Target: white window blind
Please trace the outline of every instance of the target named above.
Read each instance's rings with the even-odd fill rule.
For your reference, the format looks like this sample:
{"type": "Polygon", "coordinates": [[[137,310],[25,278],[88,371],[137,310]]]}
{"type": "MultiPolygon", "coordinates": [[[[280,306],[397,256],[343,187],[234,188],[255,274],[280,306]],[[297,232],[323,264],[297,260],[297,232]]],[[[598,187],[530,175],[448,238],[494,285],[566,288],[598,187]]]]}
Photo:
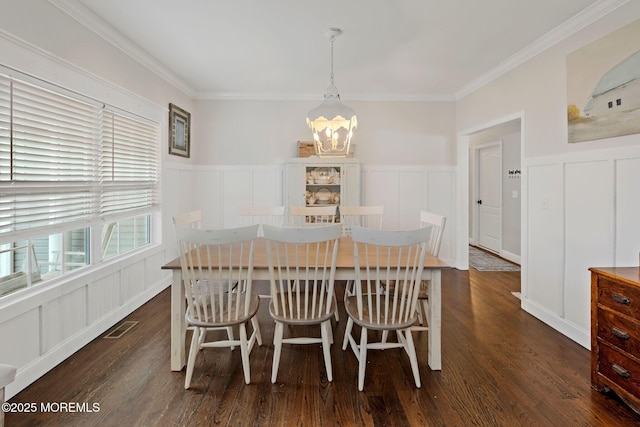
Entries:
{"type": "Polygon", "coordinates": [[[134,210],[146,209],[158,205],[158,177],[159,163],[157,146],[158,132],[157,126],[152,125],[112,111],[104,111],[102,115],[102,126],[101,143],[102,151],[100,173],[102,181],[101,204],[101,215],[106,217],[118,214],[129,213],[134,210]]]}
{"type": "Polygon", "coordinates": [[[0,236],[45,234],[51,229],[85,226],[105,218],[152,208],[158,204],[158,126],[117,112],[97,102],[45,84],[41,85],[0,74],[0,236]]]}
{"type": "Polygon", "coordinates": [[[10,81],[8,77],[0,74],[0,180],[3,180],[10,175],[10,147],[9,143],[10,135],[10,81]]]}

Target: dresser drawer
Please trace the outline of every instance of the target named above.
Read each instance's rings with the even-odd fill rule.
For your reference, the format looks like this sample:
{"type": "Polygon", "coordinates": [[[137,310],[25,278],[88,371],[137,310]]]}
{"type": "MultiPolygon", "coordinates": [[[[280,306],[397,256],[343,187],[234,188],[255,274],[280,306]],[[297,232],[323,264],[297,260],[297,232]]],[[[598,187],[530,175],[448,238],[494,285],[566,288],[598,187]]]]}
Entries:
{"type": "Polygon", "coordinates": [[[635,318],[640,318],[640,289],[613,281],[601,276],[598,279],[598,303],[635,318]]]}
{"type": "Polygon", "coordinates": [[[611,348],[606,345],[601,345],[599,349],[600,354],[598,371],[614,383],[625,389],[628,392],[635,396],[640,396],[640,364],[631,359],[624,354],[611,348]]]}
{"type": "Polygon", "coordinates": [[[605,341],[631,354],[635,355],[640,354],[640,321],[623,317],[616,313],[611,311],[599,308],[597,315],[597,335],[598,339],[605,341]]]}

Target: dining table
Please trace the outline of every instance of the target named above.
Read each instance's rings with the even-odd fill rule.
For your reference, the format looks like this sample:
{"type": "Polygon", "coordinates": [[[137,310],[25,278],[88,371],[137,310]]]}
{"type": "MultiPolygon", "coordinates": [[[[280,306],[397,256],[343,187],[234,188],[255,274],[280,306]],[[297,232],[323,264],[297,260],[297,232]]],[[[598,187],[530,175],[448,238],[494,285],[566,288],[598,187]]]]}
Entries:
{"type": "MultiPolygon", "coordinates": [[[[427,321],[428,327],[428,365],[431,370],[441,370],[441,323],[441,271],[451,267],[443,261],[431,254],[427,254],[425,260],[421,279],[429,282],[427,290],[429,301],[429,308],[427,321]]],[[[185,348],[186,328],[185,316],[186,310],[186,299],[179,256],[161,267],[163,269],[172,271],[173,277],[171,288],[171,371],[181,371],[186,362],[186,352],[185,348]]],[[[354,256],[354,245],[351,237],[344,237],[339,238],[335,275],[335,281],[352,281],[356,279],[354,256]]],[[[254,260],[252,280],[270,280],[268,265],[266,242],[265,238],[257,238],[254,242],[254,260]]]]}

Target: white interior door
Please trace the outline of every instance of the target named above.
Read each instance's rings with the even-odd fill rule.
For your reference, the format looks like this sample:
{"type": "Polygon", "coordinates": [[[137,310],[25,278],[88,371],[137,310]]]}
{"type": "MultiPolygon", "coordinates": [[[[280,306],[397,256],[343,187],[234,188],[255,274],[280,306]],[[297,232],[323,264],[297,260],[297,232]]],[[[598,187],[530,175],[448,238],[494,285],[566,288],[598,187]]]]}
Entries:
{"type": "Polygon", "coordinates": [[[478,147],[477,152],[477,200],[476,198],[478,217],[478,245],[494,252],[499,253],[501,249],[502,208],[501,197],[502,192],[501,185],[501,172],[502,166],[501,145],[499,143],[478,147]]]}

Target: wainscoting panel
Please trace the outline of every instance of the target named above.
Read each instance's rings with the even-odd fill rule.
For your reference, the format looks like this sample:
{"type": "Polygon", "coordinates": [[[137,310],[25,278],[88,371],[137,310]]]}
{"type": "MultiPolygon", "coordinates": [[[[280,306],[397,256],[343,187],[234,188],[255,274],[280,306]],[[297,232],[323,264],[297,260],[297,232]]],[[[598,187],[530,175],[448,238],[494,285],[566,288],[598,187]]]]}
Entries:
{"type": "Polygon", "coordinates": [[[86,312],[87,312],[86,295],[87,290],[85,286],[79,288],[53,299],[43,306],[43,322],[42,329],[44,346],[43,350],[45,353],[51,349],[59,345],[81,330],[86,327],[87,323],[86,312]]]}
{"type": "Polygon", "coordinates": [[[563,282],[564,266],[564,222],[563,187],[558,184],[563,182],[563,166],[560,164],[550,165],[531,166],[528,170],[529,178],[528,199],[529,203],[529,227],[528,238],[529,250],[527,287],[523,282],[522,295],[549,311],[555,316],[562,317],[563,313],[563,289],[557,285],[563,282]]]}
{"type": "Polygon", "coordinates": [[[613,185],[612,161],[595,161],[565,164],[565,216],[571,220],[565,222],[565,258],[564,281],[564,316],[567,321],[575,323],[577,327],[587,330],[590,326],[590,276],[589,267],[599,265],[610,265],[612,261],[613,245],[613,209],[611,193],[613,185]]]}
{"type": "Polygon", "coordinates": [[[120,305],[121,298],[119,272],[115,272],[95,280],[90,288],[89,286],[87,304],[89,323],[94,322],[106,315],[120,305]]]}
{"type": "Polygon", "coordinates": [[[164,263],[164,247],[157,245],[140,251],[124,259],[114,260],[92,271],[38,289],[22,297],[11,296],[0,305],[0,343],[19,343],[19,345],[0,345],[0,361],[19,367],[16,380],[6,388],[6,399],[10,398],[92,340],[104,332],[170,284],[171,275],[159,269],[164,263]],[[158,270],[150,275],[145,273],[158,270]]]}
{"type": "Polygon", "coordinates": [[[262,166],[258,167],[244,166],[236,169],[224,168],[221,172],[223,177],[222,196],[224,217],[223,221],[224,227],[232,227],[241,225],[239,217],[240,206],[283,206],[283,167],[268,167],[262,166]]]}
{"type": "Polygon", "coordinates": [[[361,205],[384,205],[383,228],[397,228],[400,221],[398,204],[399,200],[398,188],[400,179],[397,171],[388,169],[375,168],[361,167],[361,205]]]}
{"type": "Polygon", "coordinates": [[[196,209],[202,210],[203,214],[203,226],[209,228],[220,228],[224,226],[224,210],[223,191],[224,175],[223,171],[205,168],[198,168],[192,175],[193,181],[191,185],[192,190],[186,187],[185,191],[193,191],[193,204],[190,209],[183,210],[183,212],[196,209]]]}
{"type": "Polygon", "coordinates": [[[616,211],[615,258],[617,266],[635,266],[640,265],[640,158],[619,159],[616,163],[615,183],[616,187],[615,210],[616,211]]]}
{"type": "Polygon", "coordinates": [[[527,177],[527,218],[526,231],[527,259],[523,261],[522,294],[522,305],[524,309],[585,347],[590,349],[590,280],[589,267],[637,265],[640,248],[640,203],[637,196],[640,183],[640,148],[630,148],[584,152],[567,155],[528,159],[525,166],[527,177]]]}
{"type": "Polygon", "coordinates": [[[419,211],[428,210],[446,216],[447,220],[440,253],[440,257],[451,265],[455,265],[456,257],[455,251],[456,221],[456,167],[426,167],[376,166],[362,166],[362,195],[361,199],[363,205],[383,205],[385,210],[383,227],[391,229],[404,229],[417,227],[419,223],[419,211]]]}
{"type": "Polygon", "coordinates": [[[125,303],[143,293],[147,287],[145,284],[146,279],[145,274],[145,263],[143,262],[128,265],[119,272],[121,276],[120,280],[121,284],[122,299],[122,303],[125,303]]]}
{"type": "Polygon", "coordinates": [[[430,170],[427,175],[428,176],[426,205],[423,209],[446,216],[447,220],[445,226],[445,231],[443,235],[439,257],[447,262],[451,265],[455,265],[457,258],[455,250],[455,238],[457,234],[456,227],[456,194],[455,189],[457,184],[455,171],[451,170],[430,170]]]}
{"type": "Polygon", "coordinates": [[[19,367],[37,359],[40,355],[41,350],[40,307],[35,307],[9,319],[0,319],[0,342],[5,343],[20,343],[20,345],[4,345],[0,346],[0,360],[4,363],[19,367]],[[24,338],[29,336],[29,340],[24,338]]]}

